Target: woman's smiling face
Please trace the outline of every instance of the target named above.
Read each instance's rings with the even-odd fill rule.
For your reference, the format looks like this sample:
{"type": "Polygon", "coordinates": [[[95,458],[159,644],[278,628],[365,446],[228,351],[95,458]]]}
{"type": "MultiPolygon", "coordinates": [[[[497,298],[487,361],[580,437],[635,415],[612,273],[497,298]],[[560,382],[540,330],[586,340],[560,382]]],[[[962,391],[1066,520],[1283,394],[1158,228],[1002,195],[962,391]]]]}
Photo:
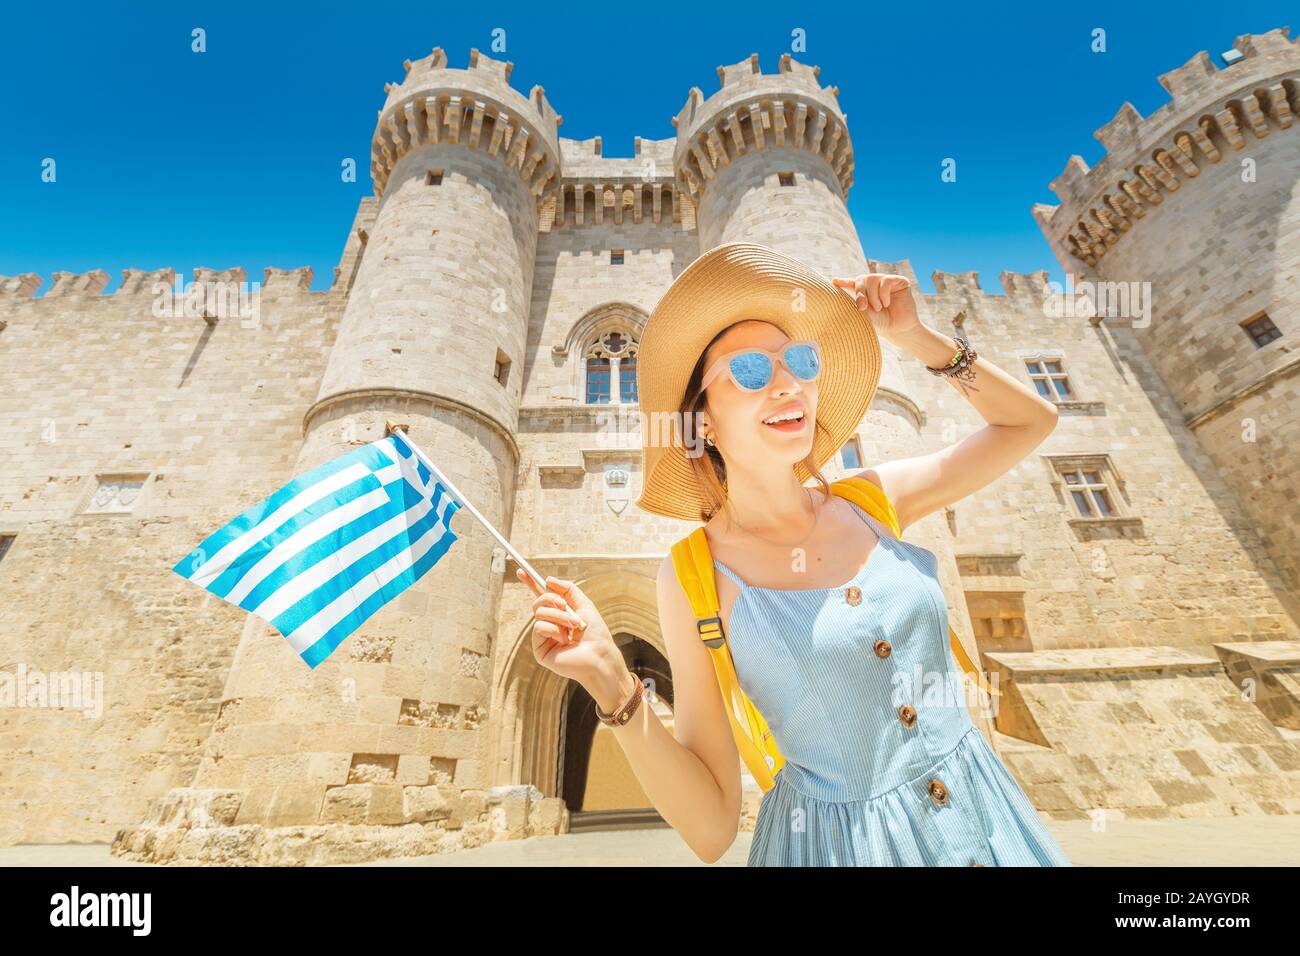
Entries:
{"type": "MultiPolygon", "coordinates": [[[[800,381],[781,361],[775,361],[771,381],[755,393],[739,389],[724,368],[707,387],[705,409],[711,428],[704,433],[713,437],[728,464],[747,463],[794,464],[808,456],[812,451],[818,394],[818,381],[800,381]],[[792,415],[795,419],[776,424],[767,423],[774,418],[787,418],[792,415]]],[[[720,357],[740,349],[753,348],[778,351],[791,341],[778,327],[764,321],[746,320],[732,326],[708,348],[704,361],[705,374],[720,357]]]]}

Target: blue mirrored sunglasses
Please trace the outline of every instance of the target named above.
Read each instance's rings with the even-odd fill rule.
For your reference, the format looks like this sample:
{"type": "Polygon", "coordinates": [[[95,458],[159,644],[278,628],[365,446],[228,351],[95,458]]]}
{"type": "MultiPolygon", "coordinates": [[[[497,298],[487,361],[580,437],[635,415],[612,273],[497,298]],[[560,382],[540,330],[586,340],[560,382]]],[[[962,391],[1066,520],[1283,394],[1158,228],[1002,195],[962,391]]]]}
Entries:
{"type": "Polygon", "coordinates": [[[772,380],[776,361],[780,360],[795,378],[805,382],[815,380],[821,372],[821,355],[817,342],[809,340],[789,343],[776,351],[753,348],[741,349],[720,356],[711,366],[703,378],[700,388],[702,392],[725,369],[737,387],[744,391],[755,392],[767,387],[772,380]]]}

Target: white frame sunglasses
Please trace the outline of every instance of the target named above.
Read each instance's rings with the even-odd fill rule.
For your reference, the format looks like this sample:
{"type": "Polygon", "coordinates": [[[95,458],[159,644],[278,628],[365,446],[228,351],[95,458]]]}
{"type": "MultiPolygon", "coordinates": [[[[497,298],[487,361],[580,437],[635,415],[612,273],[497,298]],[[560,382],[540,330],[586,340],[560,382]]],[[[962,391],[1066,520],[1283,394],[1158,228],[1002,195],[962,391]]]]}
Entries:
{"type": "MultiPolygon", "coordinates": [[[[700,387],[702,393],[724,369],[738,389],[749,393],[758,392],[769,386],[775,373],[776,362],[780,361],[799,382],[813,382],[820,376],[823,366],[823,362],[820,345],[814,340],[791,341],[775,351],[752,347],[736,350],[722,355],[712,363],[703,378],[700,387]],[[767,363],[765,380],[752,388],[742,383],[739,376],[745,372],[738,373],[733,365],[734,359],[751,355],[765,356],[767,363]],[[786,357],[787,351],[802,346],[811,347],[816,360],[816,368],[810,376],[801,375],[786,357]]],[[[801,367],[803,363],[794,362],[801,367]]]]}

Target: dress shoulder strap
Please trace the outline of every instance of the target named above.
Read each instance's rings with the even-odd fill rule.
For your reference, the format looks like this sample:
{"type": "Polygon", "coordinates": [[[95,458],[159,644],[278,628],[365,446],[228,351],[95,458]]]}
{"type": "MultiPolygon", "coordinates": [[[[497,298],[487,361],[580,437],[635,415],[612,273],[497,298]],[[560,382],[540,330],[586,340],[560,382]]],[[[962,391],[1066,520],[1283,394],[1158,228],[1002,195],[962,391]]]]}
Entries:
{"type": "Polygon", "coordinates": [[[872,529],[881,540],[890,539],[898,540],[891,529],[855,501],[849,500],[847,501],[872,529]]]}
{"type": "Polygon", "coordinates": [[[854,503],[865,513],[882,522],[893,532],[893,536],[901,538],[898,519],[892,504],[881,488],[863,477],[852,476],[834,482],[831,487],[833,493],[854,503]]]}
{"type": "Polygon", "coordinates": [[[714,559],[713,564],[716,568],[733,581],[739,588],[742,591],[746,590],[748,586],[736,573],[716,559],[714,559]]]}

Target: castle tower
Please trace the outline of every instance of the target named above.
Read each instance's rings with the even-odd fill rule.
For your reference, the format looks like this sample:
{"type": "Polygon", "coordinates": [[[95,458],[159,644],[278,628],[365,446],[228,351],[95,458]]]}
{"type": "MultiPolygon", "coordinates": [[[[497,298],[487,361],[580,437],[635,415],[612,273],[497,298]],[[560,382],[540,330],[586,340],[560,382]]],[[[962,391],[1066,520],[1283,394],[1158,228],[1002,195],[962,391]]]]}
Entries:
{"type": "Polygon", "coordinates": [[[1295,115],[1300,109],[1300,50],[1284,28],[1235,40],[1240,59],[1218,70],[1204,51],[1159,79],[1172,101],[1144,119],[1128,102],[1096,135],[1107,155],[1091,169],[1075,154],[1051,186],[1062,202],[1057,206],[1039,205],[1033,210],[1057,257],[1076,282],[1097,281],[1098,333],[1113,336],[1117,349],[1136,339],[1175,398],[1179,420],[1196,435],[1246,508],[1279,569],[1295,612],[1300,580],[1300,393],[1297,389],[1300,333],[1300,144],[1295,115]],[[1144,316],[1133,306],[1149,290],[1150,312],[1144,316]]]}
{"type": "MultiPolygon", "coordinates": [[[[516,430],[540,206],[559,181],[558,117],[537,85],[526,99],[508,84],[512,65],[471,51],[468,69],[449,69],[444,51],[436,49],[387,90],[374,137],[371,165],[378,205],[316,400],[307,411],[295,475],[385,435],[386,419],[408,425],[413,438],[490,521],[508,532],[518,458],[516,430]]],[[[214,816],[254,834],[184,849],[186,859],[281,861],[295,859],[280,838],[286,827],[356,825],[359,858],[433,851],[442,831],[481,821],[487,783],[488,680],[502,576],[492,550],[496,543],[466,514],[453,527],[461,539],[426,577],[376,614],[328,660],[310,671],[274,630],[249,617],[194,786],[157,812],[214,816]],[[425,836],[399,832],[404,824],[436,823],[425,836]],[[189,800],[210,807],[196,813],[189,800]]],[[[466,846],[483,839],[468,833],[466,846]]]]}
{"type": "MultiPolygon", "coordinates": [[[[787,53],[780,58],[778,74],[762,74],[756,53],[741,62],[717,68],[722,89],[706,99],[698,87],[691,90],[686,103],[673,122],[678,134],[674,162],[680,184],[695,203],[701,253],[725,241],[751,241],[774,247],[804,262],[826,276],[852,276],[871,271],[898,272],[916,281],[909,265],[868,262],[845,202],[854,172],[853,147],[835,87],[821,87],[818,67],[800,64],[787,53]]],[[[863,467],[922,452],[923,390],[889,344],[881,342],[883,369],[876,397],[858,432],[863,467]]],[[[909,537],[937,554],[940,577],[949,595],[952,623],[974,657],[950,533],[938,517],[919,522],[909,537]]],[[[934,325],[918,290],[917,307],[922,320],[934,325]]]]}

